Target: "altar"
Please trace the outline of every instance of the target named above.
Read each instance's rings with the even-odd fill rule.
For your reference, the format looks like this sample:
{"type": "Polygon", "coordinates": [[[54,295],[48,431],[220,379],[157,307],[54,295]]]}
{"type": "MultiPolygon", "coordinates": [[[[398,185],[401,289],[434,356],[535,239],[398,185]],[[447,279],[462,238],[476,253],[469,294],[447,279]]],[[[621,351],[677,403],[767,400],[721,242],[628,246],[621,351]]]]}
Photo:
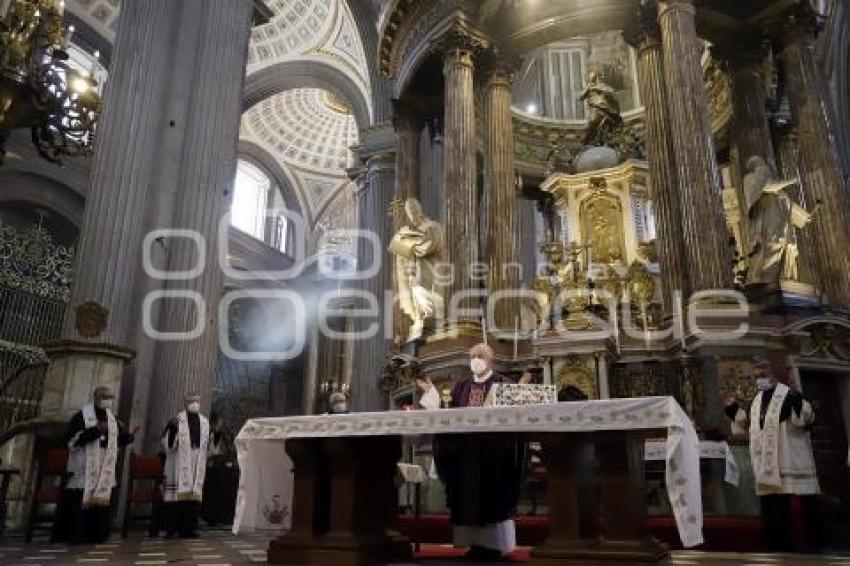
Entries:
{"type": "Polygon", "coordinates": [[[269,563],[361,564],[410,559],[410,541],[392,531],[397,503],[394,480],[403,436],[430,434],[520,432],[541,443],[549,478],[550,535],[546,541],[531,552],[533,564],[554,564],[573,559],[585,564],[618,560],[654,563],[668,558],[668,548],[640,532],[645,506],[640,488],[641,472],[640,452],[646,435],[665,431],[666,488],[683,546],[692,547],[702,543],[702,505],[700,487],[699,440],[688,416],[671,396],[536,405],[456,409],[433,411],[404,411],[255,419],[247,422],[236,439],[241,474],[234,529],[235,534],[271,528],[282,533],[269,547],[269,563]],[[589,440],[596,443],[598,473],[601,481],[601,516],[606,525],[605,537],[579,534],[580,517],[588,511],[580,508],[576,486],[576,455],[589,440]]]}

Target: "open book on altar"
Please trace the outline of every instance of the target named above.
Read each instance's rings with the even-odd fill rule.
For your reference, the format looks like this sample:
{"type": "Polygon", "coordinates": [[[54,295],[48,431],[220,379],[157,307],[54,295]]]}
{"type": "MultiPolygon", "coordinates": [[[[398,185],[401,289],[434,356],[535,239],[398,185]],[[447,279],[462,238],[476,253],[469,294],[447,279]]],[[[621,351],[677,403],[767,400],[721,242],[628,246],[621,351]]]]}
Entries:
{"type": "Polygon", "coordinates": [[[557,391],[555,385],[521,384],[499,383],[492,386],[485,401],[484,406],[509,406],[526,405],[549,404],[557,403],[557,391]]]}

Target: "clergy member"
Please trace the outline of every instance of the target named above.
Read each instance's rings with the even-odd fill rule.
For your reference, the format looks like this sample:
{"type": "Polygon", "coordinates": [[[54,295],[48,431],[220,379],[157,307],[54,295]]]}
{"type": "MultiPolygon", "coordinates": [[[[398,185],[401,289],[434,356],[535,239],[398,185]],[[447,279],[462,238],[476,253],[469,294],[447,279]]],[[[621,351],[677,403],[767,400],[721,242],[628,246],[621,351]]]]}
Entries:
{"type": "MultiPolygon", "coordinates": [[[[513,517],[519,496],[523,463],[522,447],[516,434],[472,434],[468,435],[444,435],[435,440],[435,464],[445,488],[447,503],[451,513],[455,547],[469,547],[467,558],[478,561],[499,560],[503,554],[512,551],[516,545],[513,517]]],[[[471,376],[456,383],[451,394],[450,407],[482,407],[493,384],[510,382],[507,378],[495,374],[492,369],[494,354],[489,346],[479,343],[469,351],[471,376]]],[[[424,394],[419,402],[425,409],[437,409],[440,405],[440,396],[429,379],[417,381],[424,394]]]]}
{"type": "Polygon", "coordinates": [[[105,542],[109,537],[111,526],[111,493],[116,483],[116,464],[118,460],[119,449],[133,441],[134,433],[127,433],[112,412],[114,396],[110,387],[100,386],[94,390],[93,402],[82,407],[69,422],[64,439],[69,448],[67,471],[71,474],[58,506],[56,520],[54,524],[52,540],[56,542],[82,543],[91,544],[105,542]]]}
{"type": "Polygon", "coordinates": [[[791,496],[801,496],[806,526],[811,542],[819,540],[817,501],[819,489],[809,430],[815,419],[811,404],[798,392],[777,381],[767,358],[759,358],[755,361],[754,372],[758,391],[752,403],[749,413],[741,409],[735,394],[726,399],[726,415],[739,425],[749,422],[750,452],[757,494],[760,498],[762,519],[766,542],[769,550],[780,552],[793,552],[798,550],[792,531],[791,496]]]}
{"type": "Polygon", "coordinates": [[[162,447],[166,455],[165,470],[165,488],[164,492],[166,532],[167,537],[178,535],[182,538],[195,538],[202,498],[209,438],[209,424],[206,418],[200,414],[200,396],[191,392],[184,399],[185,409],[172,418],[167,425],[162,438],[162,447]]]}

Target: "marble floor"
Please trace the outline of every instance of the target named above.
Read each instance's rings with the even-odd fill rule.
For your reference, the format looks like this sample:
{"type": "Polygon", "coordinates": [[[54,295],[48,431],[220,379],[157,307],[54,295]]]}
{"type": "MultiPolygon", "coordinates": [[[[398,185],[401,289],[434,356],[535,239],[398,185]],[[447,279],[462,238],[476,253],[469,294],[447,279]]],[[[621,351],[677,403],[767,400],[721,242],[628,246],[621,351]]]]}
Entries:
{"type": "MultiPolygon", "coordinates": [[[[236,537],[225,531],[204,531],[198,539],[186,540],[142,539],[139,534],[124,540],[116,535],[110,542],[101,545],[71,547],[40,542],[25,543],[22,538],[12,535],[0,538],[0,566],[51,566],[85,564],[132,565],[203,565],[207,566],[222,565],[265,564],[268,536],[249,535],[236,537]]],[[[850,556],[819,556],[719,553],[706,553],[695,551],[680,551],[674,553],[671,564],[685,566],[714,566],[721,565],[762,566],[791,565],[850,566],[850,556]]],[[[415,563],[433,566],[447,566],[461,563],[470,564],[457,559],[422,560],[415,563]]]]}

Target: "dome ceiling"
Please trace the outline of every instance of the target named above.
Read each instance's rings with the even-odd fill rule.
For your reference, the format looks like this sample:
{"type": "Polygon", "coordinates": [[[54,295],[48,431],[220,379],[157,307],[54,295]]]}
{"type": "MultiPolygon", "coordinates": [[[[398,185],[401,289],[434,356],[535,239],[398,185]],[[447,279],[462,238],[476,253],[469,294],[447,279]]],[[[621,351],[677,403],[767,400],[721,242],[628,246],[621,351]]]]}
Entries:
{"type": "Polygon", "coordinates": [[[281,163],[302,195],[306,197],[312,215],[315,219],[337,190],[350,182],[344,173],[351,161],[351,148],[358,140],[357,126],[346,102],[321,89],[302,88],[283,92],[266,99],[248,110],[243,116],[240,139],[259,145],[281,163]]]}
{"type": "MultiPolygon", "coordinates": [[[[274,14],[269,23],[255,27],[252,34],[248,58],[248,74],[278,62],[297,60],[310,60],[322,62],[335,68],[349,76],[362,90],[366,100],[370,100],[367,61],[356,23],[345,0],[265,0],[268,6],[274,14]]],[[[66,0],[67,9],[90,26],[98,33],[110,42],[114,42],[120,8],[120,0],[66,0]]]]}

